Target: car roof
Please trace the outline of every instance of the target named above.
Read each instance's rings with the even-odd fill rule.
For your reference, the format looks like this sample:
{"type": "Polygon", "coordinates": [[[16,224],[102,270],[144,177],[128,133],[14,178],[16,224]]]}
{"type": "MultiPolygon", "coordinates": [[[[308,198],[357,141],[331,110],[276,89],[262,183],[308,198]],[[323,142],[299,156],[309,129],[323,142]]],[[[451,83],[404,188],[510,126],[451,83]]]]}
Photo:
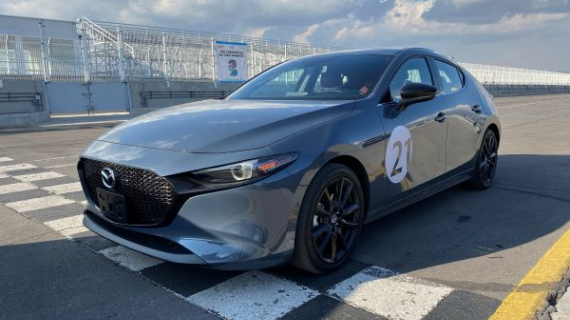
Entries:
{"type": "Polygon", "coordinates": [[[427,54],[440,57],[448,60],[449,58],[439,54],[434,51],[430,49],[424,48],[419,48],[414,47],[410,48],[390,49],[392,48],[384,49],[363,49],[353,50],[339,51],[328,53],[320,54],[327,56],[342,56],[353,55],[376,54],[387,55],[394,56],[402,54],[410,55],[413,54],[427,54]]]}

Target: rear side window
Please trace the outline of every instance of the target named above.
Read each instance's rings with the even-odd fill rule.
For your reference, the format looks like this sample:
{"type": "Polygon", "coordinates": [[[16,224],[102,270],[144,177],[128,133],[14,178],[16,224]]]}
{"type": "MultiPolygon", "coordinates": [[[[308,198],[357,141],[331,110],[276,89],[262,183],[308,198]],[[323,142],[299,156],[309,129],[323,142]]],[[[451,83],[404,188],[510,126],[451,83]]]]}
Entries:
{"type": "Polygon", "coordinates": [[[433,85],[430,71],[427,62],[425,58],[412,58],[404,63],[397,72],[391,82],[390,87],[390,93],[394,102],[401,99],[400,93],[402,88],[407,84],[412,82],[433,85]]]}
{"type": "Polygon", "coordinates": [[[454,66],[439,60],[436,60],[435,62],[438,69],[438,73],[440,77],[442,85],[442,93],[449,93],[454,92],[459,90],[463,87],[464,83],[463,76],[461,72],[454,66]]]}

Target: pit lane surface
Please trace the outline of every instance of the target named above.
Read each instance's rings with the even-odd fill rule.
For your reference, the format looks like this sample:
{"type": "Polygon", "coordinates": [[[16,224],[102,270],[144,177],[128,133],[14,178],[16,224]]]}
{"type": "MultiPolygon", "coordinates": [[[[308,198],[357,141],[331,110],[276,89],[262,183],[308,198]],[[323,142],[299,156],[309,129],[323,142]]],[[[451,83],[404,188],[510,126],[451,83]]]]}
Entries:
{"type": "Polygon", "coordinates": [[[496,184],[489,191],[477,192],[455,187],[366,226],[352,261],[338,272],[325,276],[308,275],[288,267],[248,272],[222,272],[166,263],[125,249],[95,235],[81,225],[83,195],[79,188],[76,170],[77,155],[96,137],[112,126],[107,124],[53,127],[34,130],[6,130],[0,132],[0,305],[0,319],[141,319],[278,319],[486,319],[556,240],[567,230],[570,204],[570,95],[496,98],[503,127],[496,184]]]}

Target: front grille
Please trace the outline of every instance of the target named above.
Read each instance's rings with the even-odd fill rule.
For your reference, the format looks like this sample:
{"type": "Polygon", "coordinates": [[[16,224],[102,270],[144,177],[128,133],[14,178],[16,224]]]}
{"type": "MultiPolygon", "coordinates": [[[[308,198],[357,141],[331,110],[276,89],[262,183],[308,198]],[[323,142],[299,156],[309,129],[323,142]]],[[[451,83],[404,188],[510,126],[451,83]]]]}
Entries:
{"type": "Polygon", "coordinates": [[[168,180],[151,171],[88,159],[81,159],[79,167],[83,174],[83,178],[88,188],[88,191],[92,201],[98,205],[97,188],[110,190],[103,185],[101,172],[104,168],[109,167],[115,169],[118,174],[116,181],[116,186],[111,191],[124,196],[126,201],[127,223],[135,225],[157,225],[162,223],[175,213],[173,212],[176,204],[176,193],[174,188],[168,180]]]}

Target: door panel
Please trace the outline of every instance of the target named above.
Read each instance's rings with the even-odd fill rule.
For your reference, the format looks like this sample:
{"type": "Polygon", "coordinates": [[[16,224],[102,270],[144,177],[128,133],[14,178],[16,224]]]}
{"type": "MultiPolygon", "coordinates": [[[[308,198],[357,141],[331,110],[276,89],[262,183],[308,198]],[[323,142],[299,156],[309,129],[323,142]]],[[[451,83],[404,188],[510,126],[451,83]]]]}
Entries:
{"type": "Polygon", "coordinates": [[[448,127],[447,146],[447,163],[446,170],[451,171],[469,163],[475,155],[478,147],[479,136],[481,131],[477,123],[479,115],[476,111],[478,106],[480,109],[480,98],[474,87],[465,83],[465,77],[455,66],[439,60],[434,60],[442,90],[442,95],[445,100],[448,109],[447,114],[448,127]]]}
{"type": "Polygon", "coordinates": [[[398,101],[399,97],[398,92],[406,82],[420,82],[428,84],[433,84],[427,62],[424,58],[413,58],[404,63],[395,76],[390,88],[393,102],[382,105],[380,111],[382,119],[386,132],[390,134],[386,144],[386,157],[384,163],[386,178],[384,194],[385,205],[410,193],[414,189],[446,172],[446,146],[447,122],[445,118],[446,104],[442,96],[437,96],[431,100],[401,107],[398,101]]]}

